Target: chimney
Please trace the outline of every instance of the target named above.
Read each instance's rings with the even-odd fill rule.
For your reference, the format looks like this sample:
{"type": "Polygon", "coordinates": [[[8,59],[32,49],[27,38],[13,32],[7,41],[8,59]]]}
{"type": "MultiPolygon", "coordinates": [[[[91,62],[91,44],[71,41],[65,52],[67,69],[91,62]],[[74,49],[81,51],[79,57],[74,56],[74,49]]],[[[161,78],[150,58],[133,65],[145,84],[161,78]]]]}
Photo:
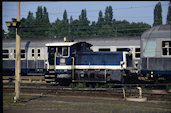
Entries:
{"type": "Polygon", "coordinates": [[[64,42],[68,41],[67,40],[65,36],[64,38],[64,42]]]}

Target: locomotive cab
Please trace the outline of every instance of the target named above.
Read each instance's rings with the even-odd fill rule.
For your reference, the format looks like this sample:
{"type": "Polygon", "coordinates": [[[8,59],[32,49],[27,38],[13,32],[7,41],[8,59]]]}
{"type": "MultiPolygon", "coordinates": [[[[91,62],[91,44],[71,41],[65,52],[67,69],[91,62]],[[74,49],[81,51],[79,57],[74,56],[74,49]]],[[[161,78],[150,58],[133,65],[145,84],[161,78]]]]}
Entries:
{"type": "Polygon", "coordinates": [[[72,61],[71,56],[71,46],[76,42],[61,42],[57,43],[50,43],[46,44],[47,49],[48,53],[47,70],[47,74],[46,72],[45,78],[46,82],[55,82],[60,80],[63,79],[63,80],[66,79],[68,80],[71,79],[71,65],[72,61]]]}
{"type": "Polygon", "coordinates": [[[73,70],[72,71],[74,58],[77,53],[78,52],[87,51],[91,51],[90,48],[92,45],[88,43],[84,42],[77,42],[79,43],[73,42],[59,42],[57,43],[50,43],[46,44],[47,49],[48,53],[48,60],[46,64],[47,64],[47,71],[45,75],[45,78],[46,82],[50,83],[51,82],[59,82],[61,84],[65,84],[70,82],[72,78],[72,74],[73,70]]]}

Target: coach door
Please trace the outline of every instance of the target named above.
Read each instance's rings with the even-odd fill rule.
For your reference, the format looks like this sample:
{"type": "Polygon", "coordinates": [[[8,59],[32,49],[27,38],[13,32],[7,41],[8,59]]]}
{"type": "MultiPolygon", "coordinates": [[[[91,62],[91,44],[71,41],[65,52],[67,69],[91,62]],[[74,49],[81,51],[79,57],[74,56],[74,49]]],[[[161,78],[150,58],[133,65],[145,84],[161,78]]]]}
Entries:
{"type": "Polygon", "coordinates": [[[41,49],[39,48],[32,48],[31,52],[33,53],[31,54],[34,61],[33,60],[34,64],[33,62],[34,66],[36,72],[39,71],[39,70],[41,66],[40,62],[41,56],[41,49]]]}

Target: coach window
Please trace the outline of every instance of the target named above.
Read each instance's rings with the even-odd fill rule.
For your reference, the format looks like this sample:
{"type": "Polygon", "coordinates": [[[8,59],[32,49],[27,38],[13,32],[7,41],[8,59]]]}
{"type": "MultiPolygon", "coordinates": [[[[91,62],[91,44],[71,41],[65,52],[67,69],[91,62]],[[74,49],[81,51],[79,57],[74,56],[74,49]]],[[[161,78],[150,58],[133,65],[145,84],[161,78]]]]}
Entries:
{"type": "Polygon", "coordinates": [[[136,58],[140,58],[140,48],[135,48],[135,56],[136,58]]]}
{"type": "MultiPolygon", "coordinates": [[[[23,49],[22,48],[20,52],[21,56],[21,59],[24,59],[25,57],[25,50],[23,49]]],[[[16,58],[16,50],[14,50],[14,58],[16,58]]]]}
{"type": "Polygon", "coordinates": [[[25,50],[23,48],[21,51],[21,58],[25,58],[25,50]]]}
{"type": "Polygon", "coordinates": [[[9,58],[9,50],[3,50],[3,58],[5,58],[5,59],[9,58]]]}
{"type": "Polygon", "coordinates": [[[99,51],[110,51],[110,48],[99,48],[99,51]]]}
{"type": "Polygon", "coordinates": [[[129,48],[117,48],[116,51],[129,51],[131,49],[129,48]]]}
{"type": "Polygon", "coordinates": [[[162,55],[165,56],[170,56],[171,54],[171,41],[162,41],[162,55]]]}
{"type": "Polygon", "coordinates": [[[40,57],[40,49],[37,49],[38,57],[39,59],[40,57]]]}
{"type": "Polygon", "coordinates": [[[32,49],[31,53],[32,51],[32,58],[36,57],[35,56],[35,49],[32,49]]]}

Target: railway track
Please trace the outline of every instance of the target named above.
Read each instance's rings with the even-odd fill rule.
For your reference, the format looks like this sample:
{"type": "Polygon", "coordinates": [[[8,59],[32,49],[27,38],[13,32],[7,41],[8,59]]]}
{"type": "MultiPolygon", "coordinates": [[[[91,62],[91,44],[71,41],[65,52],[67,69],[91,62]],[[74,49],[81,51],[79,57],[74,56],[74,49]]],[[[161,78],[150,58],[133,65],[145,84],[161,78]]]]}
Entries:
{"type": "MultiPolygon", "coordinates": [[[[157,89],[156,90],[157,86],[158,85],[152,84],[128,84],[124,85],[122,84],[118,84],[114,85],[117,86],[114,88],[71,88],[64,86],[60,86],[56,84],[37,83],[22,83],[20,89],[21,87],[21,94],[38,94],[42,96],[55,95],[64,95],[83,96],[94,96],[107,97],[111,97],[116,98],[123,99],[123,87],[124,87],[126,94],[125,92],[126,97],[134,96],[138,96],[139,95],[139,91],[136,88],[136,86],[140,86],[143,87],[148,86],[147,88],[143,90],[143,97],[147,97],[147,100],[163,101],[167,101],[171,102],[171,92],[165,90],[157,89]],[[122,87],[117,87],[119,86],[121,86],[122,87]]],[[[14,93],[15,88],[13,83],[7,84],[9,83],[5,83],[4,85],[3,83],[3,91],[6,93],[14,93]]],[[[165,86],[167,84],[161,84],[157,87],[161,86],[165,86]]]]}

